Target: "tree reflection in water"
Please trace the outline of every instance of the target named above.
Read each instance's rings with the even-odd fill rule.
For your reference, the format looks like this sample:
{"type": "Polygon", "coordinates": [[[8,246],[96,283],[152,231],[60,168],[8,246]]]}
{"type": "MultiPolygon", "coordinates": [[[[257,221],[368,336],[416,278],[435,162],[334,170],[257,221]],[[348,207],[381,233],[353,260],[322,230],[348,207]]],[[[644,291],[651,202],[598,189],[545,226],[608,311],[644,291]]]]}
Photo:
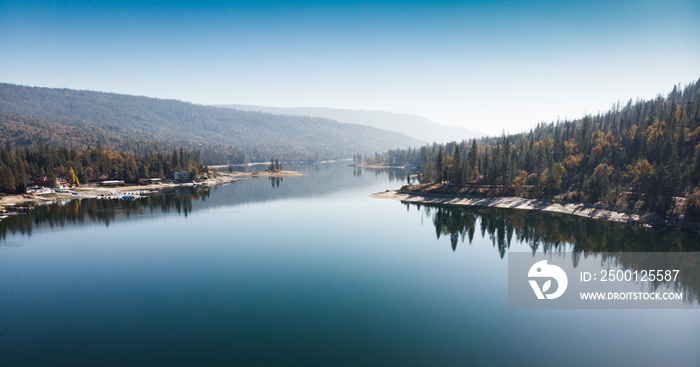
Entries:
{"type": "Polygon", "coordinates": [[[279,188],[281,183],[283,182],[283,177],[269,177],[269,178],[271,185],[272,188],[279,188]]]}
{"type": "MultiPolygon", "coordinates": [[[[539,251],[546,253],[571,253],[573,266],[577,267],[582,257],[595,256],[600,257],[601,265],[612,266],[633,270],[666,269],[681,269],[676,285],[680,284],[678,291],[683,291],[687,301],[696,302],[700,299],[700,256],[691,256],[679,257],[676,263],[659,263],[663,260],[653,256],[639,256],[639,252],[700,252],[700,235],[693,233],[652,229],[618,223],[595,220],[571,215],[524,210],[476,207],[436,206],[413,203],[404,203],[409,211],[411,206],[418,208],[424,218],[432,220],[438,239],[443,236],[449,237],[452,249],[456,251],[458,244],[467,242],[471,245],[474,241],[475,231],[480,231],[482,237],[489,240],[497,250],[502,259],[515,242],[528,247],[533,254],[539,251]]],[[[659,287],[661,283],[651,284],[653,288],[659,287]]]]}
{"type": "Polygon", "coordinates": [[[270,186],[260,184],[263,178],[255,178],[217,187],[181,187],[131,201],[86,199],[69,201],[62,203],[36,207],[25,214],[11,216],[0,221],[0,239],[6,239],[8,233],[14,234],[31,235],[32,231],[43,226],[61,226],[94,222],[109,224],[113,221],[122,218],[126,218],[148,212],[167,212],[175,211],[186,216],[194,210],[217,207],[223,207],[293,198],[319,197],[331,193],[356,188],[360,184],[371,184],[375,181],[367,178],[369,171],[377,176],[386,174],[390,180],[405,180],[405,174],[400,169],[369,169],[357,167],[351,171],[342,163],[336,164],[320,164],[293,166],[289,168],[302,172],[303,176],[287,178],[277,177],[269,177],[270,186]],[[211,199],[204,203],[205,199],[210,198],[211,193],[211,199]],[[349,179],[355,175],[354,181],[349,179]],[[364,170],[366,177],[362,176],[364,170]]]}
{"type": "Polygon", "coordinates": [[[210,194],[210,188],[205,187],[197,188],[182,187],[134,200],[92,199],[72,200],[56,204],[40,206],[23,214],[11,216],[0,221],[0,238],[5,239],[8,233],[15,234],[31,235],[33,230],[47,225],[51,227],[81,224],[87,220],[91,222],[104,223],[107,227],[112,222],[122,217],[127,218],[148,212],[152,213],[159,212],[167,213],[173,211],[186,216],[192,211],[192,202],[199,200],[205,201],[210,194]]]}

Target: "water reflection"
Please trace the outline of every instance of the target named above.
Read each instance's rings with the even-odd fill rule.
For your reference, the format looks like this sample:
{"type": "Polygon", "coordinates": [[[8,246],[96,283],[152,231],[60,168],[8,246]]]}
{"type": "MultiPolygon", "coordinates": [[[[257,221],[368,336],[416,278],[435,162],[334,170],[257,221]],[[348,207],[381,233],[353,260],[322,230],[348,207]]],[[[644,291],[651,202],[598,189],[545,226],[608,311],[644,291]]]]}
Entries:
{"type": "MultiPolygon", "coordinates": [[[[577,267],[582,257],[596,256],[600,258],[601,266],[610,266],[633,270],[664,269],[681,269],[678,277],[681,289],[675,290],[684,292],[688,301],[695,302],[700,300],[700,256],[680,257],[675,264],[659,263],[658,258],[653,256],[644,257],[631,253],[648,252],[700,252],[700,236],[690,233],[650,229],[617,223],[600,221],[564,214],[519,210],[492,208],[442,206],[435,206],[412,203],[404,203],[409,211],[412,206],[422,212],[421,220],[427,219],[432,221],[438,239],[444,236],[449,237],[452,250],[456,251],[459,244],[467,243],[471,245],[478,229],[482,238],[488,239],[496,249],[500,258],[504,258],[507,251],[513,246],[527,246],[533,254],[539,251],[546,253],[571,253],[573,266],[577,267]]],[[[654,289],[663,284],[657,282],[649,285],[654,289]]]]}
{"type": "Polygon", "coordinates": [[[84,199],[38,207],[21,215],[15,215],[0,221],[0,239],[5,240],[9,234],[29,235],[38,228],[85,224],[95,222],[107,225],[116,220],[128,219],[158,213],[174,213],[187,215],[194,211],[287,199],[320,197],[331,193],[358,189],[365,185],[375,185],[378,180],[384,180],[388,176],[390,182],[405,177],[400,169],[373,169],[356,167],[352,169],[343,163],[288,165],[290,170],[302,172],[303,176],[285,178],[281,177],[269,177],[269,187],[263,178],[252,178],[226,185],[211,188],[203,187],[183,187],[131,201],[84,199]],[[362,176],[361,171],[368,171],[376,174],[362,176]]]}
{"type": "Polygon", "coordinates": [[[390,182],[398,181],[396,182],[404,182],[406,179],[406,170],[399,168],[387,168],[365,167],[355,167],[355,176],[362,176],[363,171],[366,172],[373,173],[375,177],[377,177],[382,174],[386,173],[390,182]]]}
{"type": "Polygon", "coordinates": [[[272,188],[279,188],[281,183],[283,182],[283,177],[269,177],[269,178],[271,185],[272,188]]]}
{"type": "Polygon", "coordinates": [[[0,221],[0,238],[5,239],[8,233],[15,234],[31,235],[32,231],[36,228],[47,226],[51,227],[81,224],[85,223],[86,219],[90,222],[104,223],[107,227],[112,222],[120,218],[127,219],[131,217],[148,213],[160,212],[164,213],[173,212],[187,216],[193,209],[193,201],[204,201],[209,197],[211,189],[207,187],[192,188],[188,187],[181,187],[158,194],[135,200],[101,200],[95,199],[73,200],[56,204],[40,206],[19,215],[14,215],[0,221]]]}
{"type": "Polygon", "coordinates": [[[454,251],[460,241],[464,243],[467,238],[470,245],[477,229],[497,247],[500,256],[503,257],[515,238],[517,242],[526,243],[534,253],[540,250],[546,253],[564,248],[569,252],[675,252],[700,251],[700,236],[691,233],[657,230],[611,222],[599,221],[576,216],[554,213],[493,208],[436,206],[404,203],[407,208],[415,207],[422,211],[424,217],[430,218],[435,226],[437,237],[449,236],[454,251]]]}

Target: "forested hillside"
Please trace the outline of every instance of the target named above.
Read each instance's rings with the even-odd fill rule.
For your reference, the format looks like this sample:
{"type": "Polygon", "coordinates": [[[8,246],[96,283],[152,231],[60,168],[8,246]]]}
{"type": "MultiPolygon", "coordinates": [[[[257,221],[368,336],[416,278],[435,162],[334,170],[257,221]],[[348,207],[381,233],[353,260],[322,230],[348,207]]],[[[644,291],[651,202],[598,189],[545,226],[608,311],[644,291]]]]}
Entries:
{"type": "Polygon", "coordinates": [[[296,159],[349,157],[357,151],[368,153],[401,147],[417,146],[422,143],[399,133],[353,124],[346,124],[326,119],[297,116],[286,116],[197,105],[180,101],[87,91],[30,87],[0,83],[0,139],[12,138],[18,146],[37,146],[38,142],[82,149],[96,145],[99,140],[108,148],[130,151],[129,144],[157,143],[173,147],[214,147],[219,151],[238,149],[255,158],[266,160],[272,155],[290,159],[296,159]]]}
{"type": "Polygon", "coordinates": [[[528,132],[442,145],[435,144],[417,149],[395,150],[367,159],[371,163],[400,164],[415,165],[421,174],[421,182],[443,183],[429,188],[425,185],[413,189],[455,193],[541,197],[557,197],[575,201],[598,202],[619,207],[654,211],[663,215],[682,212],[694,215],[700,214],[700,80],[682,88],[677,86],[665,97],[616,105],[607,112],[571,121],[559,121],[540,125],[528,132]]]}

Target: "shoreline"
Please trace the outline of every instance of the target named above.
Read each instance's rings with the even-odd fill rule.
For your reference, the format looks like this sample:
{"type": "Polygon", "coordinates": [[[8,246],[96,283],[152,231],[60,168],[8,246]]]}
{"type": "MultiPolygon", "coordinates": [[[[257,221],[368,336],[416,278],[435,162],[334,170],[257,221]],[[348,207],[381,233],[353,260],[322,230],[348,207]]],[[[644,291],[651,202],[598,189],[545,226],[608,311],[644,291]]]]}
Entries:
{"type": "Polygon", "coordinates": [[[458,196],[443,194],[412,193],[395,190],[389,190],[369,195],[374,198],[398,200],[402,202],[438,205],[446,205],[501,208],[508,209],[533,210],[574,215],[592,219],[609,221],[651,228],[656,228],[700,232],[700,223],[686,220],[677,217],[669,218],[664,218],[652,213],[621,209],[586,203],[566,203],[516,197],[480,197],[458,196]]]}
{"type": "Polygon", "coordinates": [[[245,179],[265,177],[273,178],[303,176],[297,171],[283,171],[275,172],[263,171],[261,172],[219,172],[217,177],[198,182],[178,183],[166,183],[142,185],[129,185],[109,187],[92,184],[87,184],[67,189],[67,192],[57,192],[41,195],[30,195],[26,194],[16,195],[9,195],[0,197],[0,220],[18,213],[7,209],[27,210],[36,205],[45,205],[65,200],[88,199],[121,199],[124,195],[140,197],[179,187],[191,187],[198,186],[213,187],[227,184],[245,179]]]}

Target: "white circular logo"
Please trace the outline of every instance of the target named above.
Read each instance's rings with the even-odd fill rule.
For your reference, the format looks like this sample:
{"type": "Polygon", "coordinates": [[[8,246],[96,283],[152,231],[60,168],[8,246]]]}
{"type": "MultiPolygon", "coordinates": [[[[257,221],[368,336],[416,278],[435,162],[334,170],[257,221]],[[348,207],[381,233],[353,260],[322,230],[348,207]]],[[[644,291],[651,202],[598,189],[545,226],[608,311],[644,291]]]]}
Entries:
{"type": "Polygon", "coordinates": [[[547,264],[547,260],[541,260],[543,261],[536,262],[530,269],[528,273],[529,282],[538,299],[555,299],[561,296],[566,290],[568,283],[568,279],[565,272],[559,267],[555,265],[547,264]],[[552,277],[557,283],[556,291],[548,293],[552,285],[552,277]],[[550,278],[542,284],[541,289],[536,279],[531,278],[550,278]]]}

